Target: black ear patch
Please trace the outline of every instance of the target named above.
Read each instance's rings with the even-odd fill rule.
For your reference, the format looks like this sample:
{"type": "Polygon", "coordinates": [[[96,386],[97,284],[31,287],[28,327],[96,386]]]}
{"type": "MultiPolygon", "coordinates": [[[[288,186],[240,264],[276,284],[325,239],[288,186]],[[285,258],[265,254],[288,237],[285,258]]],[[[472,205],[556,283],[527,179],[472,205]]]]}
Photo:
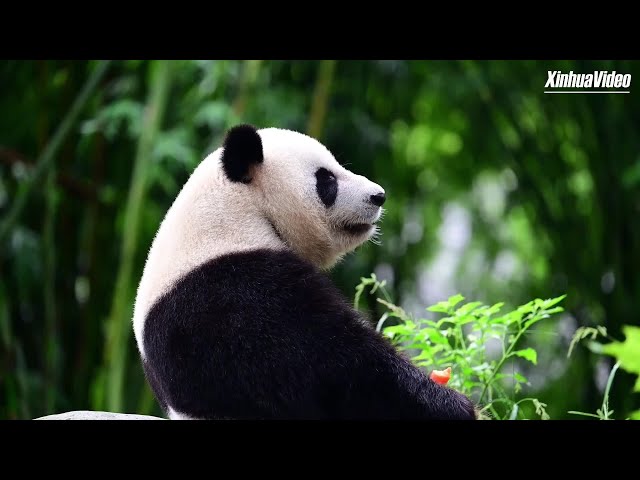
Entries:
{"type": "Polygon", "coordinates": [[[221,159],[224,171],[230,181],[248,183],[252,180],[249,174],[251,164],[259,164],[263,162],[263,151],[261,139],[255,127],[247,124],[241,124],[233,127],[229,129],[225,137],[221,159]]]}

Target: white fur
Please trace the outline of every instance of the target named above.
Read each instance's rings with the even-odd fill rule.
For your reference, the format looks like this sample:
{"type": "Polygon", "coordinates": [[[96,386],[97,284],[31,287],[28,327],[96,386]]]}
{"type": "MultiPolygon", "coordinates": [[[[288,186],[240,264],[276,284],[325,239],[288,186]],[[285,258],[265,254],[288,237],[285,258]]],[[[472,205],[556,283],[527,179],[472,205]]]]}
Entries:
{"type": "Polygon", "coordinates": [[[145,318],[152,305],[182,277],[205,262],[227,253],[259,249],[289,249],[322,268],[330,268],[346,253],[354,249],[376,233],[377,226],[358,236],[348,234],[340,228],[346,223],[374,223],[380,218],[382,209],[370,203],[369,196],[385,192],[380,186],[343,168],[321,142],[294,131],[270,128],[258,131],[263,144],[264,162],[252,167],[250,184],[230,182],[225,175],[220,162],[221,148],[207,156],[193,172],[167,213],[152,243],[137,293],[133,321],[135,337],[141,354],[144,359],[142,337],[145,318]],[[327,209],[317,196],[315,171],[321,167],[329,169],[338,178],[338,194],[335,204],[327,209]],[[276,233],[271,223],[276,227],[283,240],[276,233]]]}
{"type": "Polygon", "coordinates": [[[186,415],[176,411],[172,408],[168,406],[168,415],[170,420],[193,420],[195,419],[186,415]]]}

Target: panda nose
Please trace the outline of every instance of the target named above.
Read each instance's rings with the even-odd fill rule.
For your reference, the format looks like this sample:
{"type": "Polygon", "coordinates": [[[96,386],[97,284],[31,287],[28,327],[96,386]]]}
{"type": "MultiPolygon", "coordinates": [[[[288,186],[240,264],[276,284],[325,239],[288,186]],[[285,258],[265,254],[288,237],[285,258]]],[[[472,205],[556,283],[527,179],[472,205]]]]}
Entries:
{"type": "Polygon", "coordinates": [[[370,200],[374,205],[379,206],[379,207],[383,205],[386,199],[385,193],[383,192],[384,193],[380,193],[373,195],[370,196],[370,200]]]}

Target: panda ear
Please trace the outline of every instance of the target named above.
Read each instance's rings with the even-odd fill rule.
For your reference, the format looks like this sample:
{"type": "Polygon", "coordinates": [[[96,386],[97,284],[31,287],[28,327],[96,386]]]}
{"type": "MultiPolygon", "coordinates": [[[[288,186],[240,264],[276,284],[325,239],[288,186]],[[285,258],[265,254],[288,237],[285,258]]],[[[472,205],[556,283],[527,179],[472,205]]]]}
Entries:
{"type": "Polygon", "coordinates": [[[263,163],[263,151],[261,139],[255,127],[247,124],[242,124],[233,127],[226,132],[221,158],[223,168],[227,177],[234,182],[250,183],[251,179],[250,170],[252,165],[263,163]]]}

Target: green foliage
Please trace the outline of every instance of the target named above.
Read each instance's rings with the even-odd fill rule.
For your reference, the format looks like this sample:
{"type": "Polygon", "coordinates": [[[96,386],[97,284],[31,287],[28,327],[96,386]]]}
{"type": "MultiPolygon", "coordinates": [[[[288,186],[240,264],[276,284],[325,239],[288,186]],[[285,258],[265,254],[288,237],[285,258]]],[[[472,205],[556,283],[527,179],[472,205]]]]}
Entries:
{"type": "MultiPolygon", "coordinates": [[[[617,359],[616,367],[619,366],[628,372],[638,376],[634,388],[634,392],[640,392],[640,327],[632,326],[623,326],[623,332],[626,338],[623,342],[613,342],[603,346],[602,351],[604,354],[612,356],[617,359]]],[[[630,419],[640,419],[640,409],[631,413],[630,419]]]]}
{"type": "MultiPolygon", "coordinates": [[[[613,340],[607,335],[606,327],[599,326],[595,327],[581,327],[575,331],[571,344],[571,348],[584,339],[590,338],[589,347],[592,351],[613,357],[617,360],[610,372],[604,394],[602,405],[595,414],[577,411],[572,411],[568,413],[606,420],[613,419],[614,410],[610,409],[609,404],[610,391],[616,373],[620,367],[632,374],[637,375],[634,392],[640,392],[640,327],[630,326],[624,326],[623,331],[626,337],[625,341],[621,342],[613,340]],[[612,341],[606,345],[594,341],[598,335],[612,341]]],[[[630,419],[640,419],[640,410],[630,413],[630,419]]]]}
{"type": "Polygon", "coordinates": [[[603,402],[601,408],[597,409],[596,414],[589,413],[577,411],[569,411],[570,414],[580,415],[588,417],[596,418],[600,420],[609,420],[613,419],[612,414],[613,416],[614,411],[609,408],[609,399],[611,386],[614,378],[617,371],[620,366],[620,361],[614,365],[611,371],[608,378],[606,387],[603,398],[603,402]]]}
{"type": "Polygon", "coordinates": [[[607,338],[607,332],[605,327],[601,326],[593,327],[584,326],[578,328],[574,334],[570,343],[569,349],[567,353],[567,358],[570,357],[576,345],[580,342],[584,340],[590,338],[593,342],[599,335],[607,338]]]}
{"type": "Polygon", "coordinates": [[[387,299],[375,299],[386,309],[377,323],[377,330],[390,339],[402,351],[406,352],[415,364],[428,370],[452,368],[452,377],[448,385],[469,396],[496,419],[509,419],[524,418],[520,405],[524,402],[531,402],[539,418],[548,419],[546,405],[535,398],[515,398],[528,383],[527,377],[513,367],[510,371],[505,367],[507,363],[522,359],[532,364],[537,365],[537,351],[531,347],[523,347],[522,337],[537,323],[564,309],[558,305],[566,295],[546,300],[535,299],[511,311],[501,312],[505,303],[498,303],[488,306],[476,301],[464,303],[464,297],[458,294],[425,309],[443,315],[438,319],[414,318],[403,309],[389,301],[384,282],[379,282],[375,274],[363,279],[356,288],[355,305],[357,309],[362,296],[368,286],[370,295],[380,291],[387,299]],[[385,325],[388,319],[396,319],[396,325],[385,325]],[[491,343],[493,349],[488,348],[491,343]]]}
{"type": "Polygon", "coordinates": [[[624,326],[623,331],[626,338],[623,342],[613,342],[603,346],[601,351],[605,354],[615,357],[622,368],[627,371],[638,376],[634,389],[635,392],[640,392],[640,327],[632,326],[624,326]]]}

